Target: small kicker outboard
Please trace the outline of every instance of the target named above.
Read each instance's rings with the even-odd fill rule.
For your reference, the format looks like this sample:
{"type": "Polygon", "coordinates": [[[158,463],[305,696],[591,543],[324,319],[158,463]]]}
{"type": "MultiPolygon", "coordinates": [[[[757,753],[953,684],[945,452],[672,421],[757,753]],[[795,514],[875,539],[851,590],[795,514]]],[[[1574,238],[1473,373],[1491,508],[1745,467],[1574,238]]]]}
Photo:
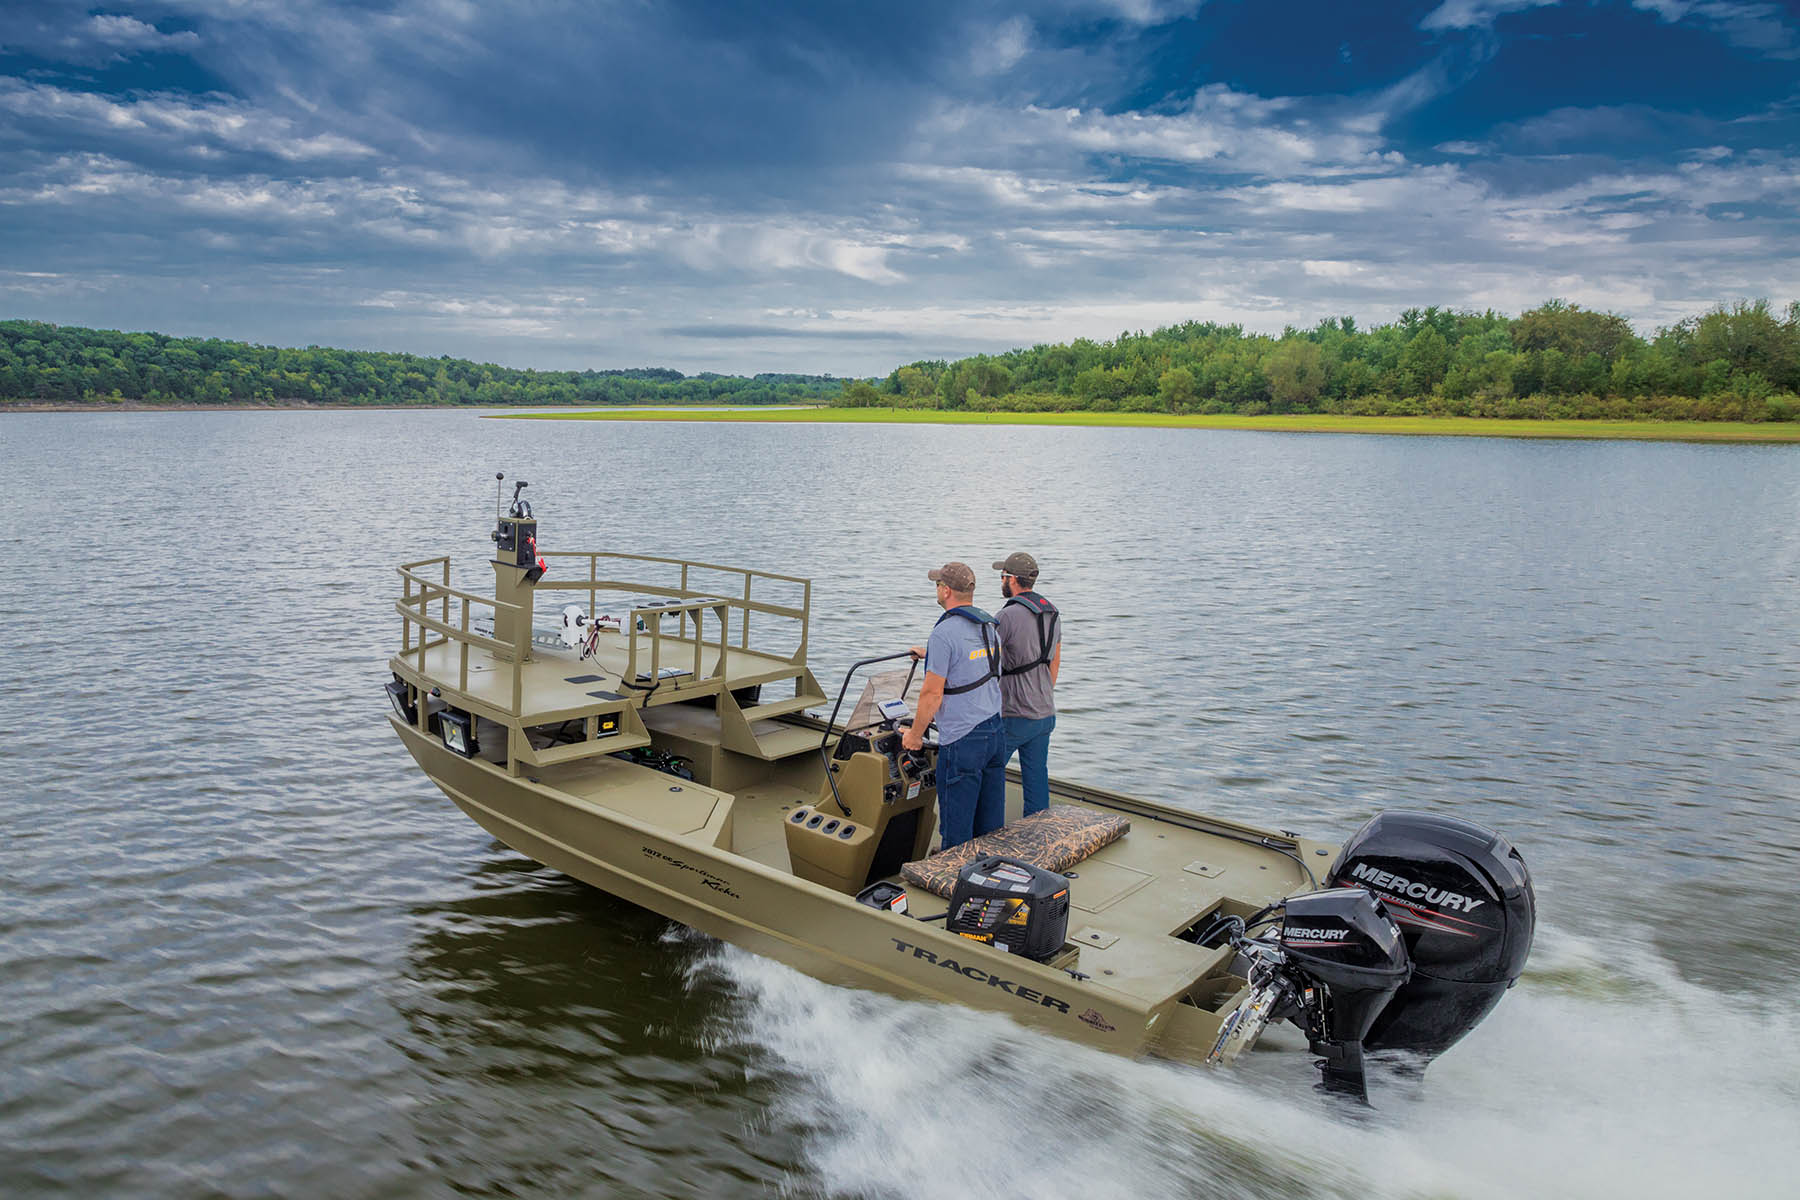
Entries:
{"type": "Polygon", "coordinates": [[[1224,916],[1202,940],[1209,943],[1223,926],[1247,971],[1250,986],[1239,1006],[1227,1016],[1207,1061],[1226,1061],[1251,1044],[1270,1021],[1288,1019],[1304,1030],[1319,1061],[1323,1088],[1367,1102],[1364,1051],[1402,1051],[1421,1069],[1480,1022],[1521,975],[1535,930],[1535,902],[1528,870],[1520,853],[1498,834],[1463,819],[1397,810],[1377,815],[1350,839],[1331,868],[1323,890],[1290,897],[1248,920],[1224,916]],[[1253,932],[1279,921],[1274,933],[1253,932]]]}

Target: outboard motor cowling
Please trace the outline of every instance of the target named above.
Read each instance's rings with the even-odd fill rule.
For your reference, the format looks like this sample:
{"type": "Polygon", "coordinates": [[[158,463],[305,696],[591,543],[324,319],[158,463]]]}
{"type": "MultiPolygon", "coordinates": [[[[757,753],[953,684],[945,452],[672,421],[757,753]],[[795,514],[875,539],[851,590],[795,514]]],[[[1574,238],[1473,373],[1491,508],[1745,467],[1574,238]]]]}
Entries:
{"type": "Polygon", "coordinates": [[[1529,872],[1519,852],[1501,835],[1469,821],[1428,813],[1392,811],[1375,816],[1347,842],[1326,878],[1329,887],[1366,889],[1380,899],[1403,933],[1413,973],[1375,1017],[1362,1043],[1368,1050],[1399,1050],[1430,1058],[1450,1047],[1485,1017],[1521,974],[1531,946],[1535,923],[1535,902],[1529,872]]]}

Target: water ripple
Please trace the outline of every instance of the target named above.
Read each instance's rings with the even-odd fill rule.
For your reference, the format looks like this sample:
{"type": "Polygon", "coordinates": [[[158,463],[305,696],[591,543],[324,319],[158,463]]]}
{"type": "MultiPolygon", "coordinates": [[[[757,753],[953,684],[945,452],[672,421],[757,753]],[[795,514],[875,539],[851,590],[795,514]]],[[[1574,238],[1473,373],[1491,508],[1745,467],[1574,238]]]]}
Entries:
{"type": "Polygon", "coordinates": [[[1792,733],[1800,722],[1800,648],[1785,634],[1800,573],[1800,457],[1789,449],[1016,429],[1002,455],[977,431],[628,425],[543,427],[432,413],[15,414],[0,422],[0,470],[32,529],[0,531],[0,718],[10,735],[0,888],[0,1172],[9,1195],[948,1195],[975,1191],[1001,1153],[1024,1180],[1092,1195],[1491,1195],[1474,1162],[1421,1150],[1409,1130],[1498,1146],[1543,1189],[1596,1196],[1616,1176],[1642,1196],[1770,1184],[1780,1159],[1713,1152],[1795,1108],[1793,1053],[1735,1047],[1793,1031],[1800,820],[1792,733]],[[1482,1098],[1471,1119],[1402,1104],[1407,1129],[1351,1128],[1318,1111],[1292,1077],[1301,1054],[1263,1054],[1230,1078],[1104,1060],[992,1019],[840,992],[726,950],[519,858],[456,813],[413,770],[380,715],[397,561],[449,550],[483,588],[488,473],[529,467],[549,546],[597,543],[810,574],[815,579],[813,659],[823,680],[864,654],[914,643],[934,615],[925,568],[1030,548],[1068,622],[1054,769],[1197,809],[1337,837],[1384,806],[1456,812],[1503,828],[1529,855],[1547,918],[1543,944],[1521,989],[1427,1084],[1482,1098]],[[1607,1134],[1609,1085],[1568,1078],[1574,1061],[1636,1095],[1695,1093],[1720,1115],[1714,1125],[1650,1104],[1654,1146],[1607,1134]],[[918,485],[894,464],[927,464],[962,490],[871,532],[870,511],[918,485]],[[998,1148],[968,1138],[956,1105],[994,1114],[1007,1131],[998,1148]],[[1339,1173],[1281,1149],[1284,1135],[1339,1159],[1339,1173]],[[73,571],[47,567],[44,547],[75,547],[73,571]],[[1683,1152],[1718,1173],[1703,1182],[1678,1166],[1683,1152]],[[618,463],[666,463],[664,474],[620,473],[618,463]]]}

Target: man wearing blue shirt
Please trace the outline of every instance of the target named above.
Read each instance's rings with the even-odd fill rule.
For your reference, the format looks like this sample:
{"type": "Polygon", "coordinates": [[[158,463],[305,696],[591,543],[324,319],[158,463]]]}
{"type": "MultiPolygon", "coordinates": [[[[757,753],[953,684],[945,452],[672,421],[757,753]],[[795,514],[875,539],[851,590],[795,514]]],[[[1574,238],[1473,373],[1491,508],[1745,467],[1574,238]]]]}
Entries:
{"type": "Polygon", "coordinates": [[[946,611],[936,624],[925,647],[912,647],[912,657],[924,659],[926,672],[912,726],[902,737],[906,749],[920,749],[925,729],[936,719],[939,733],[939,751],[936,771],[942,850],[999,828],[1004,824],[1006,747],[1001,716],[1000,641],[995,618],[972,605],[976,579],[972,568],[960,562],[951,562],[927,575],[937,586],[937,603],[946,611]]]}

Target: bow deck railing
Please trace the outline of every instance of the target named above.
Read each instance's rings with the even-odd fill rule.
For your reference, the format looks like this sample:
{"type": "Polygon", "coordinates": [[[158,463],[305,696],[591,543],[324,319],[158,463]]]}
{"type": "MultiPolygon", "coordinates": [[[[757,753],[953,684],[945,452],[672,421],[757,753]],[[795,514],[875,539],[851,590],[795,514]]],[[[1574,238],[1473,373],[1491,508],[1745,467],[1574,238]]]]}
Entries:
{"type": "Polygon", "coordinates": [[[509,715],[520,716],[522,709],[522,676],[517,666],[526,656],[530,632],[523,621],[511,621],[516,633],[511,644],[479,632],[472,622],[476,613],[490,613],[490,627],[497,627],[499,616],[518,618],[524,614],[523,607],[449,586],[450,558],[442,556],[401,565],[403,596],[394,606],[403,619],[401,657],[422,677],[431,677],[426,658],[432,649],[455,644],[457,651],[456,691],[468,693],[471,649],[482,650],[496,658],[510,658],[512,668],[509,715]],[[423,572],[436,567],[439,579],[428,578],[423,572]],[[431,611],[435,604],[440,608],[435,618],[431,611]]]}
{"type": "MultiPolygon", "coordinates": [[[[690,636],[687,628],[690,611],[698,621],[700,608],[717,606],[703,602],[717,601],[738,614],[736,621],[725,622],[736,627],[737,648],[787,660],[798,667],[805,664],[810,613],[811,581],[807,578],[677,558],[609,552],[547,551],[542,556],[550,568],[536,586],[537,592],[564,591],[587,592],[592,613],[600,592],[624,592],[663,597],[686,604],[663,609],[662,616],[679,616],[680,627],[673,640],[699,639],[698,631],[690,636]],[[751,646],[751,613],[799,622],[797,643],[791,652],[780,652],[769,645],[751,646]],[[602,561],[611,569],[613,564],[653,564],[678,570],[678,582],[672,585],[600,576],[602,561]],[[766,586],[785,584],[799,587],[802,599],[797,606],[756,599],[754,592],[758,580],[766,586]],[[695,587],[694,574],[701,572],[727,577],[731,589],[695,587]],[[579,574],[580,565],[586,565],[586,578],[579,574]],[[573,570],[558,569],[567,562],[573,570]]],[[[729,640],[723,633],[713,644],[724,650],[729,640]]]]}
{"type": "MultiPolygon", "coordinates": [[[[441,700],[505,725],[509,730],[509,761],[558,761],[617,748],[619,743],[533,748],[531,736],[550,724],[581,720],[593,739],[596,715],[621,713],[621,732],[642,730],[635,709],[724,692],[733,692],[732,716],[774,712],[772,704],[738,710],[737,699],[764,684],[795,678],[797,697],[813,687],[805,668],[812,585],[806,578],[692,560],[614,552],[544,551],[546,574],[533,586],[535,605],[514,604],[453,586],[448,555],[401,564],[402,588],[394,609],[402,619],[402,637],[394,668],[423,694],[437,688],[441,700]],[[585,594],[587,617],[599,617],[605,594],[630,596],[619,608],[620,631],[601,644],[606,676],[618,671],[617,693],[575,679],[584,673],[553,640],[532,638],[533,608],[561,607],[551,595],[585,594]]],[[[422,730],[430,727],[422,698],[417,716],[422,730]]],[[[755,738],[739,731],[733,744],[755,745],[755,738]]],[[[536,615],[549,623],[550,610],[536,615]]]]}

